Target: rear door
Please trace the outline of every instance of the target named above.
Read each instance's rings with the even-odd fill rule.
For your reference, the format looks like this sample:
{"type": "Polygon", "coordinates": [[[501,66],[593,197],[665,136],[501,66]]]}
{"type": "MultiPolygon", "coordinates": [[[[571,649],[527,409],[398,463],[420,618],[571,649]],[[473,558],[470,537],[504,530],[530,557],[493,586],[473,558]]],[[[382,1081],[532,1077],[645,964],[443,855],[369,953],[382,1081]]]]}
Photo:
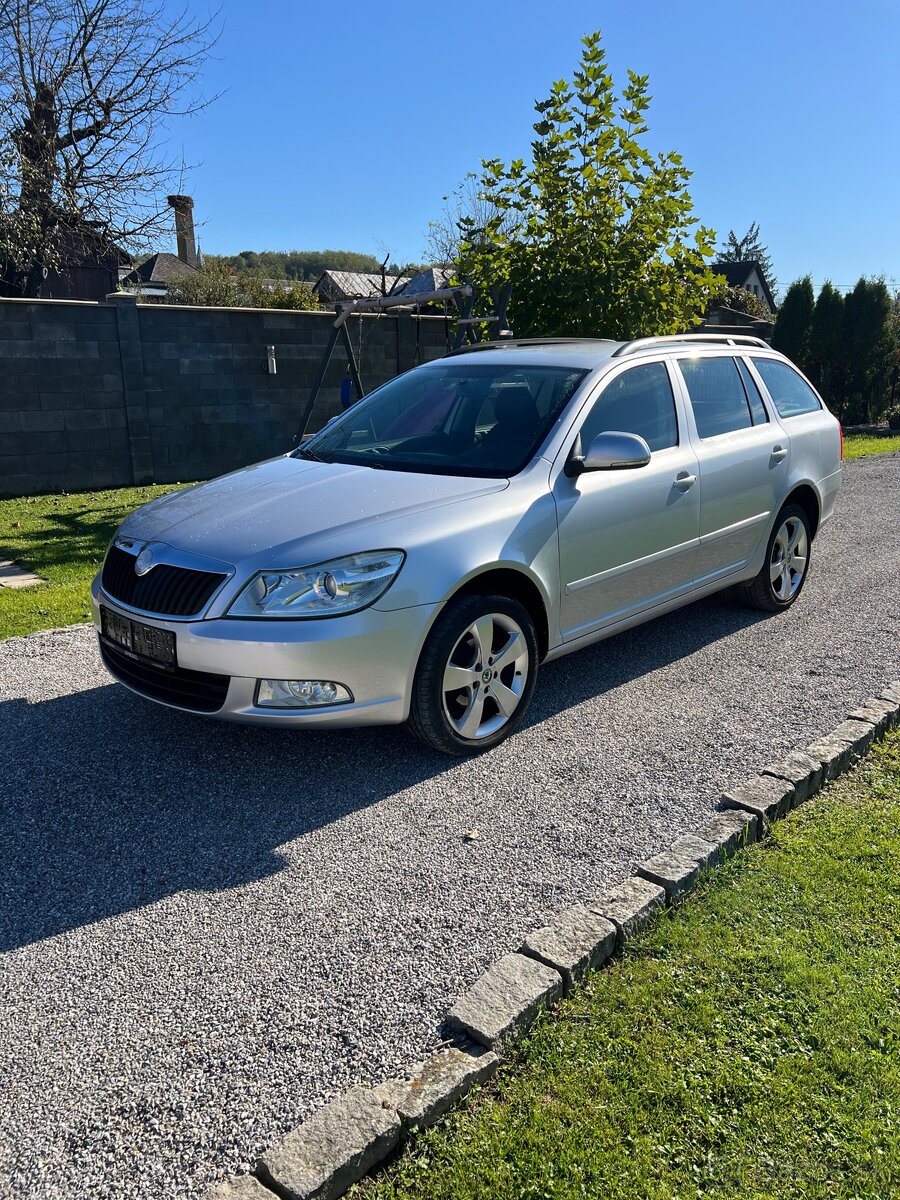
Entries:
{"type": "Polygon", "coordinates": [[[589,471],[573,477],[560,472],[553,487],[558,517],[561,578],[561,633],[568,641],[622,620],[690,589],[695,571],[700,513],[696,455],[683,427],[683,413],[674,393],[670,371],[663,360],[625,367],[603,383],[603,389],[577,424],[564,455],[570,456],[577,431],[584,453],[599,432],[630,432],[644,437],[651,449],[651,462],[640,469],[589,471]]]}
{"type": "Polygon", "coordinates": [[[790,440],[765,403],[743,359],[728,353],[678,357],[677,364],[692,420],[692,438],[699,464],[700,486],[700,538],[697,567],[697,585],[702,585],[740,569],[752,558],[783,498],[790,454],[790,440]]]}
{"type": "Polygon", "coordinates": [[[811,479],[820,483],[834,476],[839,479],[841,466],[840,453],[840,431],[837,421],[823,406],[818,396],[806,380],[789,364],[779,359],[749,356],[750,369],[755,369],[783,428],[788,432],[791,440],[791,464],[793,477],[811,479]]]}

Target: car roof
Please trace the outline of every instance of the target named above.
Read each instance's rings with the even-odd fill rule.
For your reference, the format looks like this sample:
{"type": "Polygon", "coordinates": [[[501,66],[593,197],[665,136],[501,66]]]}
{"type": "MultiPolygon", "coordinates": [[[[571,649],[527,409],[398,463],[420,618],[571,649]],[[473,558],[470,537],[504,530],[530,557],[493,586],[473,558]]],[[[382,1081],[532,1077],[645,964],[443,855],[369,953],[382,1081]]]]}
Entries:
{"type": "Polygon", "coordinates": [[[452,351],[444,358],[433,362],[445,362],[447,358],[475,355],[486,363],[501,361],[517,364],[563,363],[567,366],[595,369],[614,359],[624,359],[649,353],[673,352],[689,350],[693,355],[706,351],[748,350],[774,353],[771,346],[760,338],[752,335],[703,334],[699,333],[640,338],[627,341],[584,338],[553,338],[505,339],[500,341],[471,344],[452,351]]]}

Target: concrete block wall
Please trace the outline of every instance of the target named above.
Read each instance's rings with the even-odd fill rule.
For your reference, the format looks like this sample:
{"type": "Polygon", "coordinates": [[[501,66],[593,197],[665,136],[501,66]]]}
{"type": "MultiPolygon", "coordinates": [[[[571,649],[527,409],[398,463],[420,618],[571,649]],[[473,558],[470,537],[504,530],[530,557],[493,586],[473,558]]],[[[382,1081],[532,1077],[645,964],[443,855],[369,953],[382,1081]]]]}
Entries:
{"type": "MultiPolygon", "coordinates": [[[[122,298],[106,303],[0,300],[0,494],[23,494],[208,478],[289,449],[332,328],[334,313],[139,305],[122,298]],[[267,372],[267,348],[274,344],[278,373],[267,372]]],[[[350,319],[349,330],[366,391],[416,364],[446,353],[444,318],[364,315],[350,319]]],[[[339,410],[340,385],[346,373],[346,358],[338,341],[309,429],[314,431],[339,410]]]]}

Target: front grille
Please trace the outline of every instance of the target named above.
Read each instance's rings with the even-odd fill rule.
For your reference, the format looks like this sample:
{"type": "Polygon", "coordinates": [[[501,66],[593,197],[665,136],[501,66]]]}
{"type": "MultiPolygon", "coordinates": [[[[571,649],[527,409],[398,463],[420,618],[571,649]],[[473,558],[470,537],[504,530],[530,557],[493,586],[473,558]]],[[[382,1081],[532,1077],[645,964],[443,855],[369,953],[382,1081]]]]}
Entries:
{"type": "Polygon", "coordinates": [[[130,657],[101,639],[100,650],[105,665],[116,678],[149,698],[199,712],[210,713],[218,711],[224,704],[230,681],[230,676],[195,671],[177,667],[171,670],[156,667],[130,657]]]}
{"type": "Polygon", "coordinates": [[[124,604],[149,613],[172,616],[193,616],[200,612],[223,581],[227,578],[226,574],[191,569],[164,564],[155,565],[146,575],[138,576],[134,571],[135,557],[114,544],[110,548],[103,568],[102,585],[107,595],[124,604]]]}

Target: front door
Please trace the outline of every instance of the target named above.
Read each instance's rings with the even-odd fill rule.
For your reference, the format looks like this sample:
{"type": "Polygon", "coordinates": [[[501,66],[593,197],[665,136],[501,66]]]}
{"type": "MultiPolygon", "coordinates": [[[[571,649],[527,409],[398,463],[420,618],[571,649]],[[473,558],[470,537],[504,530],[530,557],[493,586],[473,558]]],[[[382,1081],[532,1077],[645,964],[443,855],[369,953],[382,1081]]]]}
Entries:
{"type": "Polygon", "coordinates": [[[683,433],[667,365],[661,361],[625,367],[605,384],[580,427],[581,449],[586,453],[592,439],[602,432],[627,432],[643,436],[652,451],[648,465],[637,469],[593,471],[570,477],[561,471],[554,488],[558,516],[561,581],[561,630],[564,640],[572,640],[677,596],[691,588],[695,574],[700,514],[697,457],[683,433]]]}

